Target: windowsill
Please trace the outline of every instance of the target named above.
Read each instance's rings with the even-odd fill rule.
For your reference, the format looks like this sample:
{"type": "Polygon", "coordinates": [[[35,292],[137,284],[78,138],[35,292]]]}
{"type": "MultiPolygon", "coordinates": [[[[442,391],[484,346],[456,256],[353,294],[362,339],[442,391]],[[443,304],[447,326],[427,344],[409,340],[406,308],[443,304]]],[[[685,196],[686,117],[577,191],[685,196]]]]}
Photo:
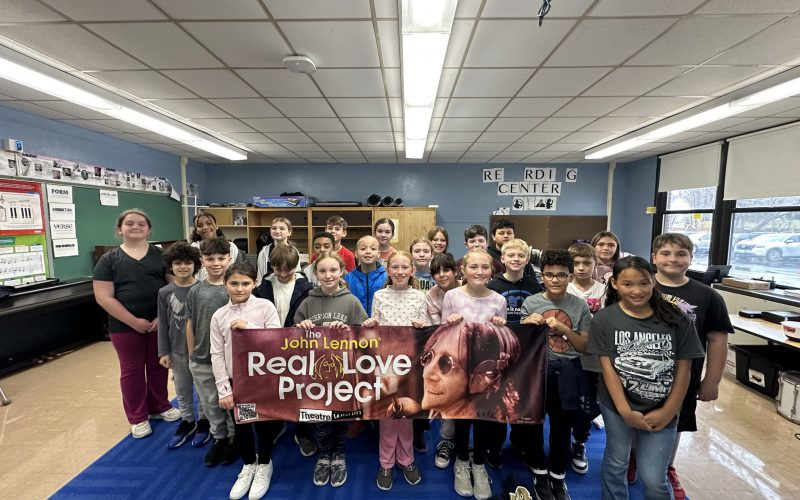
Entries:
{"type": "Polygon", "coordinates": [[[793,296],[785,293],[781,289],[761,290],[752,290],[737,288],[717,283],[713,285],[715,289],[732,293],[739,294],[791,306],[800,308],[800,297],[793,296]]]}

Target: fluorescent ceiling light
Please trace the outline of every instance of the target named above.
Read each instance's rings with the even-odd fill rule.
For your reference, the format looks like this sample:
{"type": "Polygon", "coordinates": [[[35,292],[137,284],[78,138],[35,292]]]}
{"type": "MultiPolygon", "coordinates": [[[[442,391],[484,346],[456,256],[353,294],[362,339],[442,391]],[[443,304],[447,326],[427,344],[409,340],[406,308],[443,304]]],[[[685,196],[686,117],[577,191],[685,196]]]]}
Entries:
{"type": "Polygon", "coordinates": [[[166,137],[170,138],[232,161],[248,159],[246,153],[238,148],[213,141],[200,131],[193,131],[176,126],[165,119],[161,119],[112,102],[92,93],[62,81],[0,57],[0,77],[39,91],[124,121],[166,137]]]}
{"type": "Polygon", "coordinates": [[[457,0],[401,0],[401,34],[403,54],[402,58],[404,121],[404,129],[406,145],[406,158],[422,158],[445,57],[449,41],[457,0]]]}
{"type": "Polygon", "coordinates": [[[645,144],[699,127],[776,101],[796,95],[800,93],[800,78],[796,78],[725,104],[720,105],[702,112],[663,126],[654,129],[632,138],[586,155],[584,159],[602,159],[633,148],[645,144]]]}

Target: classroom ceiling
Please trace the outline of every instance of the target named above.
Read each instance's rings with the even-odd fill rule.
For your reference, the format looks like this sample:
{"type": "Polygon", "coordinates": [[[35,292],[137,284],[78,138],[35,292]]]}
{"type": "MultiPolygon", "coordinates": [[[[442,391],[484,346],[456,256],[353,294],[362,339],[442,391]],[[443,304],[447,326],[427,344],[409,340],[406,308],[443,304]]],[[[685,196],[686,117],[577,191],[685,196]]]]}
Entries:
{"type": "MultiPolygon", "coordinates": [[[[382,163],[405,162],[404,147],[397,0],[0,0],[0,45],[19,44],[68,66],[82,80],[95,81],[131,99],[140,99],[248,148],[251,162],[297,162],[382,163]],[[310,56],[318,68],[312,76],[291,73],[283,67],[282,58],[295,54],[310,56]]],[[[612,139],[797,66],[800,62],[800,0],[552,0],[552,9],[540,28],[536,16],[541,0],[460,0],[442,76],[424,162],[582,162],[584,148],[612,139]]],[[[225,161],[118,120],[0,79],[0,104],[201,161],[219,163],[225,161]]],[[[611,157],[618,161],[630,161],[800,119],[800,97],[794,97],[611,157]]]]}

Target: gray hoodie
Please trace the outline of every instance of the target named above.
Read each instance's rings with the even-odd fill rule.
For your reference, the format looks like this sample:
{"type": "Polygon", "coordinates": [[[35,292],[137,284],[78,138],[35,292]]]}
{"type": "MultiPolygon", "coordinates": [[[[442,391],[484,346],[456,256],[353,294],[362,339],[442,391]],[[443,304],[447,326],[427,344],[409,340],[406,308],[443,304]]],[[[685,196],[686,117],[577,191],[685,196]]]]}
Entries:
{"type": "Polygon", "coordinates": [[[308,293],[308,297],[301,303],[294,317],[295,325],[308,318],[318,326],[325,326],[331,322],[338,321],[354,326],[361,325],[368,317],[359,300],[345,287],[340,288],[330,295],[324,293],[318,285],[308,293]]]}

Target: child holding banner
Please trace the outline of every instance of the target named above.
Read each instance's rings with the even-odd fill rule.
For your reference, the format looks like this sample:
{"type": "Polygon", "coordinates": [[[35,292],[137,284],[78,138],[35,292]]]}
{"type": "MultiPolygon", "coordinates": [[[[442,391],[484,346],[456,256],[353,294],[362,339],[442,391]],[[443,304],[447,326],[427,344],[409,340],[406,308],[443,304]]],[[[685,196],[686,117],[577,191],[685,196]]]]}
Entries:
{"type": "MultiPolygon", "coordinates": [[[[277,311],[274,305],[267,300],[258,298],[252,295],[256,277],[256,271],[250,263],[232,264],[225,273],[224,278],[225,287],[230,299],[228,303],[213,314],[210,326],[210,354],[220,407],[231,412],[231,417],[234,417],[232,336],[231,331],[235,329],[239,330],[281,327],[277,311]]],[[[285,424],[280,421],[271,420],[251,423],[235,423],[236,440],[244,465],[230,491],[229,499],[238,500],[249,492],[249,500],[259,500],[268,490],[273,472],[271,457],[274,443],[285,430],[285,424]]]]}
{"type": "MultiPolygon", "coordinates": [[[[429,324],[424,292],[416,289],[417,281],[413,275],[412,256],[405,251],[397,251],[389,256],[387,261],[388,277],[386,287],[375,293],[371,317],[362,324],[367,327],[382,325],[391,326],[411,326],[421,328],[429,324]]],[[[407,482],[414,486],[421,481],[419,470],[414,463],[413,438],[413,421],[406,419],[380,420],[380,443],[379,454],[380,466],[377,477],[377,485],[382,490],[389,490],[392,486],[392,471],[395,465],[399,465],[407,482]]]]}
{"type": "Polygon", "coordinates": [[[591,323],[587,352],[598,355],[602,369],[602,383],[598,389],[598,397],[605,424],[607,439],[602,472],[602,499],[628,499],[627,471],[632,440],[637,440],[638,472],[645,485],[647,498],[673,498],[673,491],[667,476],[667,467],[671,458],[681,405],[690,383],[692,360],[704,358],[704,352],[690,319],[669,303],[655,287],[656,283],[649,263],[642,258],[630,256],[620,259],[614,264],[606,295],[606,307],[596,313],[591,323]]]}
{"type": "MultiPolygon", "coordinates": [[[[442,318],[451,326],[463,321],[477,323],[492,323],[499,326],[506,325],[507,307],[506,300],[500,295],[486,287],[487,282],[491,279],[493,262],[491,257],[484,248],[477,247],[468,251],[462,260],[461,272],[464,274],[465,284],[446,293],[442,309],[442,318]]],[[[488,474],[484,464],[487,447],[486,433],[478,432],[480,424],[476,421],[474,452],[471,465],[469,454],[469,435],[474,420],[468,419],[460,419],[455,422],[455,441],[457,456],[454,467],[454,490],[461,496],[473,496],[478,500],[490,498],[492,494],[488,474]],[[470,469],[473,475],[470,479],[470,469]]]]}
{"type": "MultiPolygon", "coordinates": [[[[323,326],[333,329],[345,329],[350,325],[361,325],[368,317],[358,299],[350,293],[348,289],[340,286],[342,276],[345,271],[345,264],[337,252],[319,253],[313,269],[319,285],[309,292],[308,296],[300,305],[294,319],[297,326],[309,331],[315,326],[323,326]],[[334,317],[338,319],[330,321],[334,317]]],[[[346,460],[344,450],[347,428],[347,422],[326,422],[315,424],[314,432],[319,453],[314,472],[314,485],[323,486],[330,481],[332,487],[339,487],[345,483],[347,476],[346,460]]]]}

